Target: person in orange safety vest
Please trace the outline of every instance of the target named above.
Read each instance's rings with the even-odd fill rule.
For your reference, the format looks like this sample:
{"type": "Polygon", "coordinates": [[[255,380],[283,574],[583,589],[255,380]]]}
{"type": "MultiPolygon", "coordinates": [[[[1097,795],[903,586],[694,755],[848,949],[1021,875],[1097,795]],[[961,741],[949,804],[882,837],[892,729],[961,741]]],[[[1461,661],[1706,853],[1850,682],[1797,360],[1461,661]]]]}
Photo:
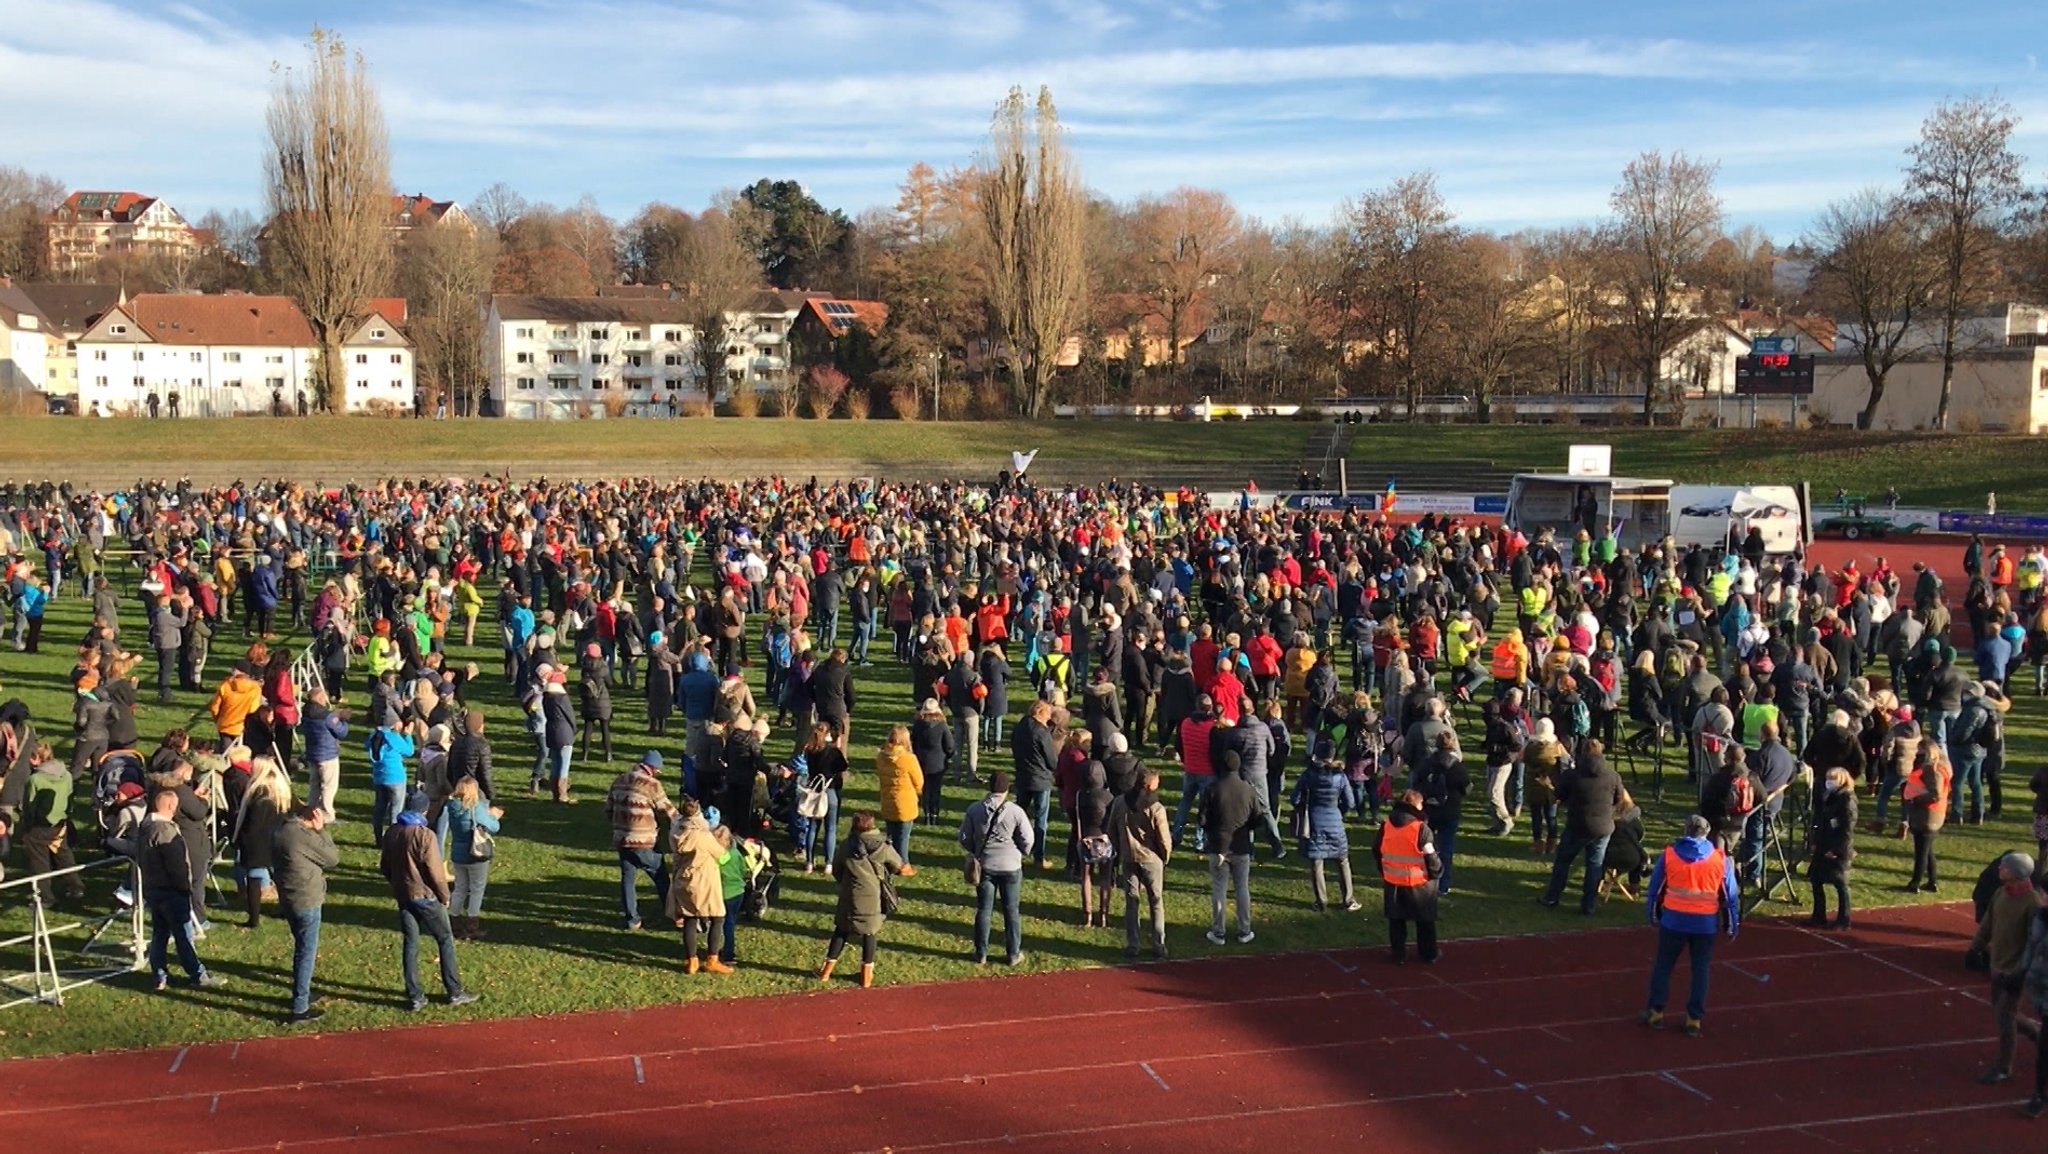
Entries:
{"type": "Polygon", "coordinates": [[[1640,1020],[1653,1029],[1662,1027],[1672,974],[1681,952],[1690,954],[1691,976],[1684,1027],[1687,1036],[1701,1035],[1715,937],[1724,925],[1730,940],[1737,935],[1740,917],[1740,894],[1732,861],[1712,840],[1712,825],[1700,815],[1687,818],[1686,834],[1666,848],[1653,869],[1646,900],[1649,918],[1659,927],[1658,948],[1650,979],[1648,1005],[1640,1020]]]}

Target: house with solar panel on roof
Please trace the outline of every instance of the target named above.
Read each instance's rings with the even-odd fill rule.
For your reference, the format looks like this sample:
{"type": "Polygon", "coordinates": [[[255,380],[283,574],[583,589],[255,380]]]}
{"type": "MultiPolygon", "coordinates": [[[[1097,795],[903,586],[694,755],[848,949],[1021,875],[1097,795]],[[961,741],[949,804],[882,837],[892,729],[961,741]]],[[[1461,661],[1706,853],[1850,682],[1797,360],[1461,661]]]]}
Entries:
{"type": "Polygon", "coordinates": [[[72,193],[49,217],[46,230],[49,270],[59,276],[90,268],[106,257],[171,257],[197,254],[200,239],[182,216],[164,200],[131,191],[81,191],[72,193]]]}

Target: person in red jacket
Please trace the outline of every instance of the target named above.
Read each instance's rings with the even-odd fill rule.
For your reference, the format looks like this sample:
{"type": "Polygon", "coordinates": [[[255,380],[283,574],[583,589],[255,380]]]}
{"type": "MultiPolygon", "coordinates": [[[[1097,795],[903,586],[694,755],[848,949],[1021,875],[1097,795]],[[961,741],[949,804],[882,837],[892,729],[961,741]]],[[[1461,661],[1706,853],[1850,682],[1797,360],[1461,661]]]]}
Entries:
{"type": "Polygon", "coordinates": [[[1272,637],[1268,628],[1262,625],[1244,649],[1259,697],[1263,701],[1275,699],[1278,695],[1281,662],[1285,655],[1283,647],[1272,637]]]}
{"type": "Polygon", "coordinates": [[[1218,658],[1216,672],[1210,683],[1208,697],[1213,701],[1215,714],[1233,726],[1240,722],[1245,696],[1244,688],[1228,658],[1218,658]]]}

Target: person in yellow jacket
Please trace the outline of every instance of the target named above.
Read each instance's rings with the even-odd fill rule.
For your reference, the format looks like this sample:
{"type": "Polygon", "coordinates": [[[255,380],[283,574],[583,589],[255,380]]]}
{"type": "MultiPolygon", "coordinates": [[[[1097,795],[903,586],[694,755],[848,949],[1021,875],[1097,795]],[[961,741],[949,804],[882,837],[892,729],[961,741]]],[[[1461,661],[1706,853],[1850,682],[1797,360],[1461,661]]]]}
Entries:
{"type": "Polygon", "coordinates": [[[1485,628],[1467,608],[1454,614],[1444,632],[1445,655],[1454,691],[1461,697],[1468,699],[1470,687],[1481,679],[1480,667],[1487,641],[1485,628]]]}
{"type": "Polygon", "coordinates": [[[220,750],[224,751],[240,743],[248,719],[262,703],[261,687],[246,661],[237,662],[227,678],[217,690],[208,707],[220,739],[220,750]]]}
{"type": "Polygon", "coordinates": [[[910,746],[908,726],[898,725],[892,727],[885,742],[876,754],[876,772],[881,814],[885,824],[889,843],[905,864],[901,876],[914,876],[914,869],[909,865],[911,837],[915,822],[920,815],[919,801],[924,787],[924,777],[918,761],[910,746]]]}
{"type": "Polygon", "coordinates": [[[466,575],[457,578],[454,587],[454,600],[463,622],[464,646],[473,646],[475,629],[483,606],[483,599],[473,580],[466,575]]]}
{"type": "Polygon", "coordinates": [[[374,623],[374,634],[367,647],[366,656],[370,676],[373,681],[387,671],[395,671],[401,668],[403,659],[399,646],[393,639],[391,621],[381,618],[374,623]]]}

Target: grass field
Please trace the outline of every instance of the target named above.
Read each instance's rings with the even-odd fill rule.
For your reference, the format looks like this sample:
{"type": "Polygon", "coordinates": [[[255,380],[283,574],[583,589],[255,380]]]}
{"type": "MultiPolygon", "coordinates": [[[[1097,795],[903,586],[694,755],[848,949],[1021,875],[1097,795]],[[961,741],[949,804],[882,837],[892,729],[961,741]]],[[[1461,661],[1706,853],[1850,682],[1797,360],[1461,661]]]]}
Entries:
{"type": "MultiPolygon", "coordinates": [[[[141,475],[230,479],[296,471],[362,479],[476,469],[621,469],[646,474],[702,476],[733,467],[798,474],[807,467],[957,466],[960,476],[990,476],[1007,465],[1009,451],[1038,448],[1041,462],[1073,466],[1102,462],[1104,476],[1126,469],[1255,463],[1288,468],[1301,459],[1315,425],[1294,421],[1194,423],[1085,421],[904,423],[761,419],[635,420],[560,422],[382,420],[369,418],[247,419],[185,422],[48,418],[0,422],[0,474],[24,478],[60,475],[114,484],[141,475]]],[[[2041,439],[2006,435],[1710,430],[1573,429],[1544,426],[1366,426],[1352,426],[1349,458],[1359,470],[1411,471],[1432,464],[1477,464],[1522,470],[1562,470],[1571,443],[1612,443],[1617,473],[1690,482],[1812,484],[1816,501],[1829,501],[1838,487],[1876,499],[1896,484],[1906,505],[1980,509],[1989,490],[2007,510],[2048,509],[2048,454],[2041,439]]]]}
{"type": "MultiPolygon", "coordinates": [[[[611,777],[651,745],[679,766],[681,733],[654,742],[644,738],[644,711],[636,694],[615,694],[618,760],[610,767],[578,763],[574,774],[581,803],[566,809],[523,796],[527,741],[486,651],[457,651],[487,669],[481,696],[496,748],[507,816],[484,910],[491,940],[459,948],[463,979],[486,1000],[465,1010],[429,1009],[428,1020],[617,1009],[700,998],[809,992],[828,931],[834,893],[825,879],[790,875],[771,917],[740,929],[740,972],[728,977],[682,975],[679,936],[654,922],[637,935],[618,929],[615,867],[599,798],[611,777]]],[[[237,930],[233,915],[219,909],[201,956],[232,983],[220,990],[148,993],[141,974],[71,993],[64,1008],[24,1006],[0,1014],[0,1055],[31,1055],[247,1037],[279,1032],[288,994],[289,934],[274,916],[253,934],[237,930]]],[[[360,1029],[417,1020],[403,1010],[395,914],[369,846],[367,768],[359,743],[343,756],[342,867],[333,876],[316,991],[330,1001],[323,1029],[360,1029]]],[[[1004,966],[980,971],[967,960],[970,913],[951,836],[970,792],[949,789],[946,820],[917,828],[913,858],[926,869],[900,886],[904,905],[883,936],[880,981],[894,983],[1002,975],[1004,966]]],[[[1522,837],[1492,838],[1477,800],[1470,803],[1457,857],[1457,890],[1444,909],[1443,931],[1450,938],[1637,923],[1641,905],[1615,901],[1591,919],[1540,908],[1535,901],[1546,873],[1522,837]]],[[[1353,857],[1366,913],[1317,915],[1310,909],[1306,873],[1296,857],[1255,867],[1257,942],[1230,951],[1310,951],[1385,942],[1365,832],[1353,825],[1353,857]]],[[[1951,826],[1941,841],[1948,900],[1961,896],[1984,861],[2005,848],[2031,845],[2023,781],[2048,750],[2048,710],[2028,696],[2014,708],[2007,817],[1982,829],[1951,826]]],[[[1121,933],[1078,927],[1076,885],[1052,873],[1030,875],[1025,892],[1027,971],[1111,964],[1120,959],[1121,933]]],[[[84,604],[67,598],[54,603],[40,656],[0,652],[0,698],[20,696],[58,737],[68,728],[67,641],[83,632],[84,604]]],[[[883,652],[875,669],[863,671],[848,809],[873,805],[872,753],[886,725],[909,719],[908,678],[883,652]]],[[[1207,880],[1198,859],[1184,853],[1169,870],[1170,945],[1181,956],[1221,952],[1200,940],[1207,921],[1207,880]]],[[[1863,837],[1855,895],[1864,906],[1898,901],[1908,859],[1901,843],[1863,837]]],[[[139,719],[146,749],[168,727],[197,720],[205,702],[185,693],[170,707],[146,706],[139,719]]],[[[1636,789],[1651,816],[1649,845],[1661,848],[1684,815],[1681,783],[1662,804],[1636,789]]],[[[21,932],[27,920],[19,898],[0,912],[0,936],[21,932]]],[[[214,644],[216,675],[239,642],[224,629],[214,644]]],[[[27,965],[25,949],[0,953],[0,968],[11,973],[27,965]]],[[[91,905],[106,908],[111,881],[96,879],[91,905]]],[[[141,628],[139,610],[123,619],[130,636],[141,628]]],[[[785,752],[788,733],[771,737],[771,754],[785,752]]]]}

